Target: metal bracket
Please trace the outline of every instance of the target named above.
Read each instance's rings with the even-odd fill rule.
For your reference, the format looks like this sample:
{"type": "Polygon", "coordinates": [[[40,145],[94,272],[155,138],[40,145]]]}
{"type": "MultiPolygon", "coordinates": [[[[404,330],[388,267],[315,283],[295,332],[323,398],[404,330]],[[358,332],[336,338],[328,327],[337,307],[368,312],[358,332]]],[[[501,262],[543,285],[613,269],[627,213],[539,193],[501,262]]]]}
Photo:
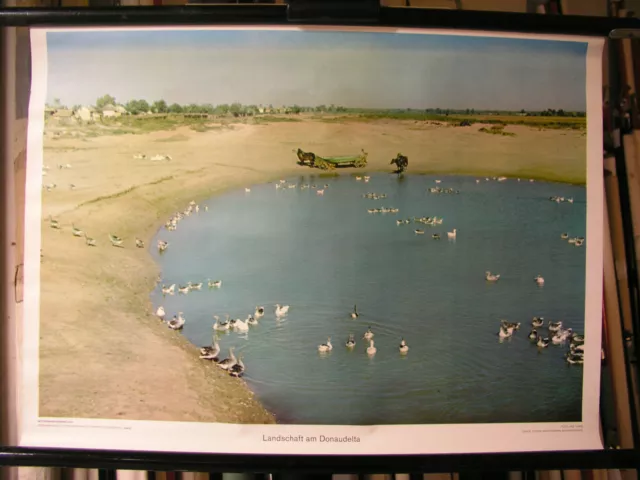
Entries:
{"type": "Polygon", "coordinates": [[[289,22],[306,23],[321,23],[330,22],[333,24],[344,22],[355,23],[374,23],[379,21],[380,13],[380,0],[286,0],[287,6],[287,19],[289,22]]]}

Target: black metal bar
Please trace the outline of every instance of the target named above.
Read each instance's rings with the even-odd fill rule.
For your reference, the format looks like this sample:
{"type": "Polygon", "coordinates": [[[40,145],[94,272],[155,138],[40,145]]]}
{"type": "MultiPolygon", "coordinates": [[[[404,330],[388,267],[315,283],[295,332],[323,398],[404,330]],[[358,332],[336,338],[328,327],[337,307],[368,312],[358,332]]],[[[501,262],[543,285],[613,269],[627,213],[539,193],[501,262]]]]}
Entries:
{"type": "Polygon", "coordinates": [[[508,470],[607,469],[635,469],[640,467],[640,456],[636,450],[611,450],[576,452],[553,452],[441,455],[350,455],[338,456],[308,455],[220,455],[142,452],[21,448],[10,447],[0,451],[0,465],[116,469],[165,471],[174,470],[191,471],[275,473],[279,472],[338,473],[350,473],[356,471],[364,473],[392,473],[397,470],[428,472],[471,472],[480,470],[486,472],[501,472],[508,470]]]}
{"type": "MultiPolygon", "coordinates": [[[[194,25],[252,24],[269,25],[290,25],[286,5],[247,4],[243,5],[192,6],[170,7],[124,7],[47,9],[43,8],[0,8],[0,26],[93,26],[194,25]]],[[[598,36],[608,36],[611,31],[617,29],[640,29],[640,18],[625,18],[545,15],[499,12],[381,7],[379,18],[368,23],[372,26],[453,29],[598,36]]],[[[313,22],[319,25],[359,25],[359,22],[326,19],[313,22]]]]}

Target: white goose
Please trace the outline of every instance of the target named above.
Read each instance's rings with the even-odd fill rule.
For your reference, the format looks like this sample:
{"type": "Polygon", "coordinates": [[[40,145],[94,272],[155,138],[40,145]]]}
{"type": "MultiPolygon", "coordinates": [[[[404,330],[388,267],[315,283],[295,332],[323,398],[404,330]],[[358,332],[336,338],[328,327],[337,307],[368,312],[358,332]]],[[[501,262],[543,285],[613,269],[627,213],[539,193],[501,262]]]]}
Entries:
{"type": "Polygon", "coordinates": [[[374,336],[374,334],[371,329],[371,327],[369,327],[367,331],[365,333],[363,337],[363,338],[367,340],[371,340],[374,336]]]}
{"type": "Polygon", "coordinates": [[[223,324],[218,323],[219,317],[216,315],[214,315],[215,323],[214,323],[212,328],[215,330],[220,331],[225,331],[229,330],[229,323],[228,321],[223,324]]]}
{"type": "Polygon", "coordinates": [[[376,347],[374,346],[374,342],[375,341],[371,340],[369,341],[369,345],[366,350],[367,354],[371,356],[374,355],[377,351],[376,347]]]}
{"type": "Polygon", "coordinates": [[[452,232],[447,232],[448,238],[451,239],[455,239],[457,235],[457,230],[455,227],[452,232]]]}
{"type": "Polygon", "coordinates": [[[327,343],[319,345],[318,347],[318,351],[321,352],[328,352],[332,350],[331,337],[328,337],[328,339],[327,343]]]}
{"type": "Polygon", "coordinates": [[[541,275],[537,275],[534,279],[537,285],[541,286],[544,285],[545,281],[543,277],[541,275]]]}
{"type": "Polygon", "coordinates": [[[243,359],[243,355],[241,354],[238,359],[237,363],[230,368],[228,370],[230,376],[237,377],[242,377],[245,371],[245,366],[242,360],[243,359]]]}
{"type": "Polygon", "coordinates": [[[513,334],[513,330],[510,330],[506,328],[503,326],[501,326],[499,331],[498,334],[499,338],[503,339],[506,338],[510,338],[513,334]]]}
{"type": "Polygon", "coordinates": [[[249,325],[258,325],[258,321],[254,316],[250,315],[249,314],[246,320],[249,325]]]}
{"type": "Polygon", "coordinates": [[[216,361],[218,360],[218,356],[220,352],[220,348],[217,340],[217,336],[214,335],[212,345],[207,347],[202,347],[200,350],[200,354],[201,354],[199,358],[202,359],[216,361]]]}
{"type": "Polygon", "coordinates": [[[162,293],[164,294],[168,294],[173,295],[175,291],[176,284],[173,284],[168,287],[167,287],[163,285],[162,289],[162,293]]]}
{"type": "Polygon", "coordinates": [[[230,347],[229,350],[229,357],[224,359],[217,363],[217,366],[227,371],[234,367],[237,363],[237,360],[233,352],[234,348],[235,347],[230,347]]]}
{"type": "Polygon", "coordinates": [[[157,310],[156,311],[156,316],[162,321],[163,321],[166,313],[165,314],[165,310],[163,306],[159,306],[157,310]]]}
{"type": "Polygon", "coordinates": [[[400,353],[405,354],[409,351],[409,348],[404,339],[405,338],[403,338],[400,343],[399,348],[400,353]]]}
{"type": "Polygon", "coordinates": [[[278,304],[276,304],[275,314],[277,317],[281,317],[287,315],[290,307],[289,305],[285,305],[281,306],[278,304]]]}
{"type": "Polygon", "coordinates": [[[239,332],[248,332],[249,330],[249,321],[248,319],[244,321],[238,319],[234,322],[233,326],[234,330],[235,330],[239,332]]]}
{"type": "Polygon", "coordinates": [[[185,318],[182,315],[183,312],[179,312],[178,317],[174,316],[173,319],[168,322],[168,327],[173,330],[181,330],[184,326],[185,322],[185,318]]]}
{"type": "Polygon", "coordinates": [[[254,314],[255,315],[253,315],[256,320],[259,319],[264,316],[264,307],[260,306],[257,306],[255,309],[254,314]]]}

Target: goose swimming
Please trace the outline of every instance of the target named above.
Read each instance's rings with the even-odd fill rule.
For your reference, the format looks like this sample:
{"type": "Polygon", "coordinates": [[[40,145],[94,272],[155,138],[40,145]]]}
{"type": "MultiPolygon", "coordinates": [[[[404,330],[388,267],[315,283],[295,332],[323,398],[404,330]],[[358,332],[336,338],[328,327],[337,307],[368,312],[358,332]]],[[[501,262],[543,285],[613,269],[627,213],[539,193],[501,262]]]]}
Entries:
{"type": "Polygon", "coordinates": [[[159,240],[158,239],[157,246],[159,252],[164,252],[168,247],[169,243],[165,241],[159,240]]]}
{"type": "Polygon", "coordinates": [[[432,238],[437,240],[441,238],[439,234],[438,233],[434,233],[433,235],[432,233],[432,238]]]}
{"type": "Polygon", "coordinates": [[[218,361],[218,356],[220,352],[220,348],[217,340],[217,336],[214,335],[213,340],[211,346],[203,347],[200,350],[200,359],[202,359],[214,361],[218,361]]]}
{"type": "Polygon", "coordinates": [[[569,238],[569,234],[567,233],[562,233],[561,235],[561,239],[567,239],[569,238]]]}
{"type": "Polygon", "coordinates": [[[533,317],[532,324],[532,326],[538,328],[538,327],[542,327],[544,323],[544,318],[542,317],[533,317]]]}
{"type": "Polygon", "coordinates": [[[182,315],[183,312],[179,312],[177,317],[174,315],[173,319],[168,322],[168,327],[173,330],[181,330],[184,326],[185,322],[185,318],[182,315]]]}
{"type": "Polygon", "coordinates": [[[583,364],[584,360],[583,356],[570,354],[567,357],[567,362],[570,364],[583,364]]]}
{"type": "Polygon", "coordinates": [[[178,288],[179,293],[185,294],[189,293],[190,289],[189,285],[184,286],[180,285],[178,288]]]}
{"type": "Polygon", "coordinates": [[[220,280],[210,281],[212,280],[208,279],[208,287],[211,288],[217,288],[221,287],[222,283],[222,281],[220,280]]]}
{"type": "Polygon", "coordinates": [[[322,344],[317,347],[319,352],[323,352],[322,353],[331,351],[333,347],[332,346],[331,341],[331,337],[328,337],[327,343],[322,344]]]}
{"type": "Polygon", "coordinates": [[[424,230],[419,229],[415,229],[414,232],[417,235],[423,235],[425,233],[424,230]]]}
{"type": "Polygon", "coordinates": [[[543,338],[539,336],[538,335],[537,343],[536,343],[538,347],[543,348],[544,348],[548,347],[549,343],[549,339],[547,338],[543,338]]]}
{"type": "Polygon", "coordinates": [[[352,311],[350,315],[353,319],[360,317],[357,311],[356,305],[354,305],[353,313],[352,311]]]}
{"type": "Polygon", "coordinates": [[[163,321],[165,316],[165,310],[163,306],[159,306],[157,310],[156,311],[156,315],[159,319],[163,321]]]}
{"type": "Polygon", "coordinates": [[[201,289],[203,284],[202,282],[195,284],[188,282],[188,286],[190,290],[199,290],[201,289]]]}
{"type": "Polygon", "coordinates": [[[277,303],[275,306],[275,314],[277,317],[281,317],[287,315],[288,312],[290,307],[289,305],[285,305],[281,306],[277,303]]]}
{"type": "Polygon", "coordinates": [[[584,335],[576,334],[572,334],[571,337],[571,342],[575,344],[584,343],[584,335]]]}
{"type": "Polygon", "coordinates": [[[502,325],[501,326],[498,333],[499,338],[501,338],[502,339],[511,337],[513,335],[513,331],[506,328],[502,325]]]}
{"type": "Polygon", "coordinates": [[[377,351],[376,347],[374,345],[374,340],[370,339],[372,340],[369,340],[369,345],[367,349],[366,348],[366,353],[371,356],[374,355],[377,351]]]}
{"type": "Polygon", "coordinates": [[[536,329],[534,327],[534,330],[533,328],[528,336],[528,338],[531,340],[537,340],[538,336],[536,329]]]}
{"type": "Polygon", "coordinates": [[[541,275],[537,275],[534,279],[537,285],[541,286],[544,285],[545,281],[543,277],[541,275]]]}
{"type": "Polygon", "coordinates": [[[260,306],[257,306],[255,309],[254,313],[254,317],[256,320],[264,316],[264,307],[260,306]]]}
{"type": "Polygon", "coordinates": [[[455,227],[452,232],[447,232],[448,238],[451,239],[455,239],[457,235],[457,230],[455,227]]]}
{"type": "Polygon", "coordinates": [[[162,286],[162,293],[164,294],[168,294],[173,295],[175,290],[176,284],[173,284],[168,287],[165,285],[162,286]]]}
{"type": "MultiPolygon", "coordinates": [[[[221,331],[227,331],[229,328],[229,322],[227,321],[222,324],[218,323],[219,318],[216,314],[212,317],[216,320],[212,327],[214,330],[221,331]]],[[[227,314],[227,318],[228,320],[228,316],[227,314]]]]}
{"type": "Polygon", "coordinates": [[[245,371],[245,366],[242,360],[244,355],[240,355],[236,364],[232,366],[232,367],[228,369],[229,373],[230,376],[237,377],[242,377],[245,371]]]}
{"type": "Polygon", "coordinates": [[[233,353],[234,347],[230,347],[229,350],[229,357],[222,360],[217,363],[217,366],[223,369],[224,370],[229,370],[234,366],[237,364],[237,360],[233,353]]]}
{"type": "Polygon", "coordinates": [[[249,321],[248,319],[244,321],[241,320],[237,318],[233,324],[233,328],[238,331],[241,332],[248,332],[249,330],[249,321]]]}
{"type": "Polygon", "coordinates": [[[405,338],[402,338],[400,343],[399,348],[400,353],[406,354],[409,350],[409,348],[404,339],[405,338]]]}
{"type": "Polygon", "coordinates": [[[500,278],[500,274],[493,274],[489,271],[486,271],[485,274],[485,279],[488,281],[495,282],[499,280],[500,278]]]}
{"type": "Polygon", "coordinates": [[[355,347],[356,342],[353,334],[350,334],[348,339],[345,345],[347,348],[351,348],[355,347]]]}
{"type": "Polygon", "coordinates": [[[249,325],[258,325],[258,320],[253,316],[249,315],[246,320],[249,325]]]}
{"type": "Polygon", "coordinates": [[[109,234],[109,239],[112,245],[113,246],[122,248],[123,246],[123,239],[115,235],[109,234]]]}
{"type": "Polygon", "coordinates": [[[554,322],[549,321],[548,326],[548,330],[551,332],[555,332],[559,331],[562,327],[563,324],[562,321],[554,322]]]}
{"type": "Polygon", "coordinates": [[[363,334],[363,338],[367,340],[371,340],[374,336],[374,334],[371,329],[371,327],[368,327],[368,328],[364,335],[363,334]]]}
{"type": "Polygon", "coordinates": [[[135,238],[135,243],[136,247],[140,248],[144,248],[145,245],[143,240],[139,239],[140,238],[135,238]]]}

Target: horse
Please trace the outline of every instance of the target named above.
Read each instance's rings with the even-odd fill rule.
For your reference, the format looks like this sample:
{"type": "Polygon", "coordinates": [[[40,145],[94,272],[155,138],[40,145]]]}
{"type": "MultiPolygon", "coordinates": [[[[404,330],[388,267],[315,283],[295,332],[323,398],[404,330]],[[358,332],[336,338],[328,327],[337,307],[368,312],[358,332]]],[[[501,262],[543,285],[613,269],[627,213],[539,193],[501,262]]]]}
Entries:
{"type": "Polygon", "coordinates": [[[298,148],[296,152],[295,152],[297,155],[299,160],[299,164],[304,165],[308,162],[310,166],[314,166],[315,160],[315,154],[311,152],[305,152],[299,148],[298,148]]]}
{"type": "Polygon", "coordinates": [[[390,164],[394,164],[397,166],[397,170],[394,173],[400,174],[404,172],[408,167],[408,157],[401,154],[401,153],[397,153],[399,154],[395,158],[391,160],[390,164]]]}

